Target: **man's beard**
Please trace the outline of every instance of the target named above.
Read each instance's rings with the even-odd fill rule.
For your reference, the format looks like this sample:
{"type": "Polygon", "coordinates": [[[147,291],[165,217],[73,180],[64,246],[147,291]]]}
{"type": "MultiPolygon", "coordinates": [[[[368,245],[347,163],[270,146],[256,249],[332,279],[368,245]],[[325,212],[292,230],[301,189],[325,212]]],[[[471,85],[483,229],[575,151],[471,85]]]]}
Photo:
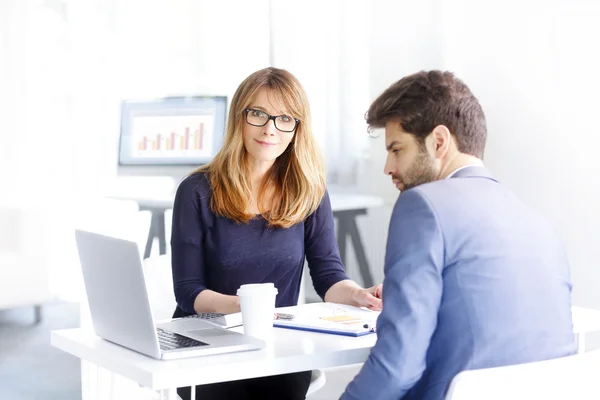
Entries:
{"type": "Polygon", "coordinates": [[[417,155],[415,159],[404,175],[393,175],[393,179],[400,181],[404,191],[425,183],[431,182],[437,179],[437,173],[435,169],[434,159],[429,154],[426,150],[422,150],[417,155]]]}

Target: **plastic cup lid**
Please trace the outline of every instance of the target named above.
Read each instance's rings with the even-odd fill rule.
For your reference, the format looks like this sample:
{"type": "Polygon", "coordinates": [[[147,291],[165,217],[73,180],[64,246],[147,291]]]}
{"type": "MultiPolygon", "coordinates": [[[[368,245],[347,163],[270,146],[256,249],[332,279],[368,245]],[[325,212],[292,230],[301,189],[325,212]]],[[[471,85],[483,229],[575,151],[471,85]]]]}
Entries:
{"type": "Polygon", "coordinates": [[[249,295],[266,293],[273,294],[271,293],[278,294],[278,289],[274,287],[274,283],[263,283],[259,284],[249,284],[241,285],[237,292],[237,296],[244,295],[249,295]]]}

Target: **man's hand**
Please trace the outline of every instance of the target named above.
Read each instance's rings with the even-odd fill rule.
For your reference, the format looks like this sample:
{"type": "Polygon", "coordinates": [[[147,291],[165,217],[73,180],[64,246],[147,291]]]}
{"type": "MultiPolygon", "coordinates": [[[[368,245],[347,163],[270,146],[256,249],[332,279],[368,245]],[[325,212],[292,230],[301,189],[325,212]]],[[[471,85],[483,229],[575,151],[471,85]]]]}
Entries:
{"type": "Polygon", "coordinates": [[[356,289],[353,298],[354,301],[358,307],[365,307],[371,310],[376,311],[381,311],[383,307],[382,296],[382,284],[378,284],[369,288],[363,289],[356,289]]]}

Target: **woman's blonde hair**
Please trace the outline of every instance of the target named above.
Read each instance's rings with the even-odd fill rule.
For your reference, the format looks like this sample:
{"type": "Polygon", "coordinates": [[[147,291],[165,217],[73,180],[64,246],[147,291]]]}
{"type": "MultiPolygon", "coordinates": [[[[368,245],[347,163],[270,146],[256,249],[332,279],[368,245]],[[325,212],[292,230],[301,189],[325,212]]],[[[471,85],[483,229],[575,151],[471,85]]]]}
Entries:
{"type": "Polygon", "coordinates": [[[229,113],[226,133],[223,146],[211,162],[193,172],[207,172],[212,188],[211,210],[216,214],[245,224],[255,216],[247,212],[252,196],[250,177],[247,160],[248,155],[243,142],[242,129],[245,123],[245,111],[255,99],[260,89],[266,89],[284,104],[291,116],[299,120],[292,140],[287,148],[276,160],[266,175],[261,188],[258,203],[259,210],[270,226],[286,228],[303,221],[308,216],[315,211],[320,204],[325,192],[325,171],[323,159],[311,131],[311,120],[308,99],[302,87],[296,78],[286,70],[274,68],[265,68],[250,75],[242,82],[234,94],[229,113]],[[269,206],[268,210],[262,209],[265,204],[269,206]],[[268,189],[268,203],[265,198],[268,189]]]}

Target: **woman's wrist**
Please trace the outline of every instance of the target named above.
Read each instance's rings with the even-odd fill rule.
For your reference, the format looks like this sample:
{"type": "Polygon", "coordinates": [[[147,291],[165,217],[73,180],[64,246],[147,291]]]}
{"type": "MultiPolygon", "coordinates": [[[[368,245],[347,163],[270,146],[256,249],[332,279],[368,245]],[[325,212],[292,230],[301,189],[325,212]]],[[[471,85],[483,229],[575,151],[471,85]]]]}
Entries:
{"type": "Polygon", "coordinates": [[[227,314],[235,313],[240,312],[240,301],[238,296],[234,295],[225,295],[219,294],[219,297],[215,303],[215,312],[227,314]]]}
{"type": "Polygon", "coordinates": [[[231,296],[233,297],[232,302],[232,309],[231,313],[241,312],[240,302],[240,298],[237,296],[231,296]]]}
{"type": "Polygon", "coordinates": [[[362,291],[363,289],[358,286],[354,286],[350,288],[351,294],[350,299],[351,297],[351,300],[350,305],[355,306],[360,306],[361,302],[360,300],[362,295],[362,291]]]}
{"type": "Polygon", "coordinates": [[[325,296],[325,301],[329,302],[352,305],[352,306],[356,306],[360,304],[361,294],[362,288],[356,283],[349,279],[345,279],[334,284],[327,292],[325,296]]]}
{"type": "Polygon", "coordinates": [[[235,313],[240,311],[240,301],[238,296],[232,295],[224,295],[220,293],[209,290],[203,290],[196,298],[194,308],[197,313],[208,312],[224,313],[226,314],[235,313]]]}

